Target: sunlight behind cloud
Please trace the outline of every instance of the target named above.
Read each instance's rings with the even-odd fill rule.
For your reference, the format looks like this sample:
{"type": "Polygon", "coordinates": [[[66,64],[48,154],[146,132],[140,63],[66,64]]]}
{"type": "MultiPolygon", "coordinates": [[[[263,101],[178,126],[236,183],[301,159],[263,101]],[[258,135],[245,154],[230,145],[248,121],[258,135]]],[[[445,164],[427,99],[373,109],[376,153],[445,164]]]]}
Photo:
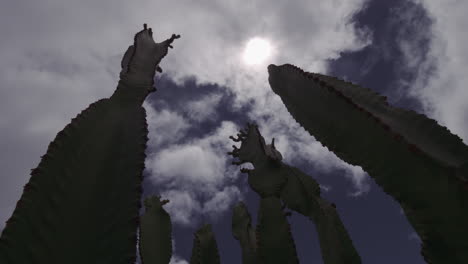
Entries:
{"type": "MultiPolygon", "coordinates": [[[[3,175],[11,175],[3,178],[0,188],[0,227],[13,212],[13,206],[22,192],[30,171],[57,132],[82,110],[98,99],[110,96],[115,89],[120,71],[120,63],[124,52],[133,42],[134,33],[146,22],[154,29],[155,42],[162,41],[173,33],[181,34],[181,39],[174,43],[174,47],[164,59],[161,66],[165,75],[180,85],[194,78],[196,85],[203,84],[220,86],[219,93],[233,94],[239,111],[254,121],[284,114],[283,120],[289,117],[284,108],[279,115],[272,98],[276,98],[268,85],[266,63],[292,63],[310,71],[325,72],[327,60],[339,57],[341,52],[360,49],[368,44],[350,22],[343,20],[362,9],[365,0],[349,0],[337,5],[332,1],[297,1],[272,3],[266,0],[255,1],[254,5],[240,5],[233,1],[223,1],[214,6],[210,1],[146,1],[141,6],[120,0],[115,1],[81,2],[65,0],[67,8],[57,12],[49,6],[62,6],[64,1],[49,0],[47,7],[35,0],[11,1],[12,5],[7,8],[10,16],[0,16],[2,24],[15,24],[15,29],[1,27],[3,39],[0,49],[0,79],[3,87],[0,105],[1,144],[8,152],[0,160],[3,175]],[[255,36],[269,42],[272,53],[258,65],[248,65],[242,61],[246,45],[255,36]],[[47,121],[55,127],[39,126],[37,121],[50,116],[61,119],[58,123],[47,121]],[[26,20],[13,14],[23,14],[25,5],[31,10],[26,20]],[[255,110],[249,111],[252,105],[255,110]]],[[[195,172],[207,179],[197,186],[205,187],[193,191],[206,193],[206,185],[212,186],[214,193],[223,190],[237,179],[238,168],[231,167],[221,171],[228,161],[221,144],[231,144],[227,136],[235,134],[237,129],[232,129],[194,139],[189,130],[201,119],[202,108],[197,99],[189,101],[184,109],[174,109],[163,105],[146,114],[149,125],[148,173],[162,185],[175,177],[180,187],[193,189],[194,178],[186,176],[186,172],[195,172]],[[188,156],[194,165],[191,170],[174,160],[162,167],[152,166],[155,157],[164,158],[171,154],[166,149],[178,152],[182,149],[191,151],[188,156]],[[211,159],[205,160],[195,155],[202,152],[211,159]],[[210,169],[198,168],[198,161],[206,164],[210,169]],[[202,151],[192,145],[203,145],[202,151]],[[176,143],[183,144],[178,148],[173,147],[176,143]],[[183,172],[186,177],[176,177],[183,172]],[[160,176],[161,171],[169,173],[160,176]]],[[[271,127],[267,138],[278,137],[277,126],[281,128],[281,134],[288,135],[294,128],[282,128],[283,122],[262,122],[262,132],[271,127]]],[[[203,98],[207,96],[202,89],[193,89],[203,98]]],[[[170,104],[180,95],[174,94],[166,103],[170,104]]],[[[201,214],[195,203],[190,207],[201,214]]],[[[156,85],[163,89],[162,82],[157,80],[156,85]]],[[[218,99],[209,97],[213,105],[218,99]]]]}
{"type": "Polygon", "coordinates": [[[268,40],[262,38],[256,37],[251,39],[247,42],[247,43],[244,50],[243,57],[244,62],[248,65],[257,65],[262,63],[266,61],[272,54],[273,50],[272,46],[268,40]]]}

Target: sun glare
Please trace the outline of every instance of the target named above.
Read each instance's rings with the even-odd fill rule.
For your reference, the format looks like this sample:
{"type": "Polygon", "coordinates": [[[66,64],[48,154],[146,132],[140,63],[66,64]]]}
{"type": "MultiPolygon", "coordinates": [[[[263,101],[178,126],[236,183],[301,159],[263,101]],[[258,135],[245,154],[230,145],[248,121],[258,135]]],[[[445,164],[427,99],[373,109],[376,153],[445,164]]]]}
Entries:
{"type": "Polygon", "coordinates": [[[267,58],[271,56],[272,50],[271,44],[266,40],[262,38],[257,37],[250,39],[247,43],[244,51],[243,58],[244,62],[249,65],[257,65],[263,63],[267,58]]]}

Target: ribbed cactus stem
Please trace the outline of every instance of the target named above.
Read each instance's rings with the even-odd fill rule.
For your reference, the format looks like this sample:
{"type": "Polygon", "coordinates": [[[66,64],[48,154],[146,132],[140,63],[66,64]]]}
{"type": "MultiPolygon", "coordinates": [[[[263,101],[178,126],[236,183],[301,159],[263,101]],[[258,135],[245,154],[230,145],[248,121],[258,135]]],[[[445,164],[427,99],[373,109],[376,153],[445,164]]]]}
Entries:
{"type": "Polygon", "coordinates": [[[288,181],[286,185],[282,190],[281,194],[281,198],[288,207],[309,218],[316,225],[316,229],[319,236],[319,241],[324,264],[340,264],[345,263],[356,264],[361,263],[360,257],[351,240],[336,210],[336,206],[331,203],[326,201],[320,197],[320,190],[319,185],[314,179],[297,168],[285,165],[284,170],[288,171],[288,181]]]}
{"type": "Polygon", "coordinates": [[[287,220],[286,216],[281,207],[281,202],[279,198],[272,196],[263,198],[261,198],[258,216],[257,233],[258,254],[260,259],[260,263],[271,264],[287,264],[299,263],[298,257],[297,257],[295,244],[290,230],[290,226],[287,220]]]}
{"type": "Polygon", "coordinates": [[[363,87],[329,76],[306,72],[290,64],[280,66],[270,65],[268,68],[270,85],[273,91],[279,95],[290,113],[301,126],[340,158],[350,164],[361,166],[382,188],[387,193],[396,199],[401,205],[409,221],[422,239],[422,254],[427,262],[439,264],[450,263],[468,263],[468,213],[466,209],[468,204],[468,194],[466,190],[468,175],[468,148],[458,136],[451,134],[447,128],[439,125],[436,121],[418,113],[390,106],[384,97],[363,87]]]}
{"type": "Polygon", "coordinates": [[[232,232],[235,239],[239,241],[241,247],[242,255],[242,264],[255,264],[260,263],[260,260],[258,259],[257,248],[256,234],[254,230],[251,225],[251,217],[249,212],[247,208],[243,202],[239,202],[233,209],[232,224],[232,232]]]}
{"type": "Polygon", "coordinates": [[[166,212],[162,206],[170,201],[167,200],[160,200],[160,196],[151,196],[145,199],[144,203],[146,210],[140,221],[140,233],[139,250],[142,262],[142,264],[168,264],[172,255],[172,227],[169,214],[166,212]]]}
{"type": "Polygon", "coordinates": [[[194,239],[192,251],[192,255],[190,261],[191,264],[220,264],[220,260],[217,243],[214,234],[211,229],[211,224],[207,224],[198,229],[194,236],[194,239]]]}
{"type": "Polygon", "coordinates": [[[31,172],[31,177],[10,219],[4,229],[0,238],[0,263],[14,264],[35,263],[65,263],[69,264],[96,263],[133,263],[136,258],[135,246],[140,202],[142,174],[144,167],[145,148],[148,136],[145,111],[141,104],[152,88],[155,68],[167,53],[168,46],[174,39],[172,38],[161,43],[154,43],[149,30],[145,29],[135,35],[134,45],[129,48],[122,60],[122,70],[117,90],[110,99],[102,99],[92,104],[75,118],[60,132],[50,144],[38,167],[31,172]]]}
{"type": "MultiPolygon", "coordinates": [[[[323,258],[325,264],[338,264],[347,263],[356,264],[361,263],[360,258],[334,207],[320,197],[320,189],[318,183],[309,176],[298,169],[282,163],[282,154],[275,149],[274,138],[268,146],[261,135],[257,126],[249,123],[237,155],[230,154],[242,160],[252,162],[255,168],[254,170],[240,170],[248,174],[248,181],[253,190],[259,194],[265,207],[261,211],[272,217],[263,217],[257,228],[258,240],[259,253],[261,247],[274,248],[281,245],[289,250],[294,247],[294,241],[280,236],[286,236],[283,232],[289,232],[289,225],[284,217],[289,213],[279,213],[276,200],[280,198],[284,203],[282,207],[286,206],[313,220],[317,227],[323,258]],[[279,225],[285,227],[278,233],[272,232],[275,221],[281,221],[279,225]],[[279,240],[278,245],[265,243],[265,241],[274,241],[279,240]],[[265,231],[270,227],[271,231],[265,231]]],[[[269,258],[268,253],[275,250],[265,250],[259,255],[261,261],[272,261],[278,257],[269,258]]],[[[296,261],[291,255],[288,260],[282,259],[280,261],[296,261]]]]}

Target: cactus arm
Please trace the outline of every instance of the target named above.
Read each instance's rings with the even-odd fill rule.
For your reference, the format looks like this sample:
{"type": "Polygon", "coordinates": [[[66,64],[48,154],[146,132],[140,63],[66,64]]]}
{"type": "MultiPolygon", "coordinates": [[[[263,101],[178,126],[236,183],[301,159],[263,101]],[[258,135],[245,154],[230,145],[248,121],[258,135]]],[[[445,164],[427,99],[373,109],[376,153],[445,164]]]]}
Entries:
{"type": "Polygon", "coordinates": [[[255,264],[259,263],[258,255],[257,254],[255,230],[251,226],[251,217],[247,209],[247,208],[243,202],[239,202],[233,209],[232,224],[232,232],[235,239],[239,241],[241,247],[242,253],[242,264],[255,264]]]}
{"type": "Polygon", "coordinates": [[[165,209],[161,206],[170,201],[166,200],[161,201],[159,196],[152,196],[145,199],[146,213],[140,218],[140,239],[139,248],[141,259],[143,264],[166,264],[170,262],[172,251],[172,242],[171,238],[172,232],[172,228],[169,214],[164,210],[165,209]]]}
{"type": "Polygon", "coordinates": [[[310,176],[306,175],[296,168],[288,165],[283,165],[283,170],[288,171],[287,183],[281,191],[280,197],[287,207],[305,216],[309,216],[309,215],[313,208],[318,208],[318,204],[313,197],[318,197],[320,194],[320,190],[317,183],[310,176]],[[299,176],[304,176],[312,180],[304,182],[299,176]],[[307,186],[304,184],[309,184],[307,186]]]}
{"type": "Polygon", "coordinates": [[[218,249],[215,237],[211,229],[211,225],[206,224],[199,229],[195,234],[190,263],[193,264],[219,264],[220,260],[219,256],[218,249]]]}
{"type": "Polygon", "coordinates": [[[336,206],[320,197],[320,189],[318,184],[313,178],[294,167],[289,167],[291,172],[288,178],[288,184],[293,186],[286,186],[283,190],[281,197],[288,207],[310,218],[315,223],[319,239],[323,259],[325,264],[340,264],[345,263],[356,264],[361,263],[361,259],[354,246],[336,210],[336,206]],[[292,201],[301,201],[300,206],[296,206],[302,210],[297,210],[291,206],[291,199],[286,198],[291,197],[297,198],[292,201]],[[306,214],[303,213],[304,207],[307,211],[306,214]],[[298,197],[300,195],[303,197],[298,197]]]}
{"type": "Polygon", "coordinates": [[[151,28],[147,29],[146,23],[144,25],[144,29],[136,34],[134,40],[134,45],[130,46],[129,47],[122,60],[122,70],[120,74],[120,79],[125,82],[129,83],[133,86],[152,86],[154,83],[154,75],[156,70],[162,71],[159,66],[160,62],[167,54],[169,48],[172,48],[172,42],[176,39],[180,38],[180,35],[173,34],[170,38],[160,43],[156,43],[153,39],[153,33],[151,28]]]}
{"type": "Polygon", "coordinates": [[[248,173],[248,181],[253,190],[260,194],[261,198],[274,197],[279,196],[286,206],[298,212],[312,220],[315,224],[318,231],[322,254],[325,264],[357,263],[361,263],[360,258],[334,207],[320,197],[320,191],[319,184],[308,175],[296,168],[285,164],[281,162],[282,156],[274,146],[274,139],[270,145],[265,145],[265,141],[258,130],[257,126],[248,124],[246,132],[241,131],[239,141],[242,142],[240,149],[236,149],[229,153],[243,161],[248,161],[252,162],[255,168],[254,170],[242,170],[248,173]]]}
{"type": "MultiPolygon", "coordinates": [[[[152,82],[145,80],[140,81],[135,77],[142,76],[134,66],[134,71],[127,72],[123,71],[116,94],[109,99],[104,99],[92,104],[75,118],[60,132],[50,144],[46,154],[42,157],[38,167],[31,172],[31,177],[11,217],[7,222],[0,238],[0,263],[14,264],[19,263],[123,263],[134,262],[136,258],[135,249],[141,190],[142,172],[144,168],[145,150],[147,139],[146,115],[141,103],[150,90],[149,86],[152,82]]],[[[139,35],[148,33],[146,29],[135,36],[134,52],[142,53],[139,35]]],[[[121,63],[138,63],[138,57],[131,57],[130,51],[121,63]]],[[[156,59],[158,64],[162,57],[156,59]]]]}
{"type": "Polygon", "coordinates": [[[325,264],[342,264],[346,263],[355,264],[360,264],[361,260],[359,255],[356,250],[336,210],[335,205],[330,203],[319,197],[315,198],[320,207],[319,212],[311,212],[310,217],[315,224],[319,238],[322,256],[325,264]]]}
{"type": "Polygon", "coordinates": [[[361,263],[360,257],[355,248],[339,216],[336,211],[334,204],[329,203],[320,197],[320,189],[318,184],[313,178],[294,167],[285,165],[285,170],[289,170],[287,185],[282,189],[281,198],[288,208],[298,212],[312,220],[316,226],[319,239],[322,256],[325,264],[361,263]]]}
{"type": "Polygon", "coordinates": [[[295,244],[290,231],[290,226],[281,207],[281,202],[279,198],[273,196],[261,198],[258,216],[257,234],[258,248],[258,253],[261,263],[276,264],[286,264],[299,263],[296,252],[295,244]]]}
{"type": "Polygon", "coordinates": [[[287,180],[286,175],[279,173],[274,173],[274,168],[268,167],[263,167],[260,169],[256,169],[252,171],[248,172],[248,182],[252,189],[259,194],[262,198],[271,196],[275,195],[279,195],[282,188],[285,184],[287,180]],[[273,174],[276,177],[272,177],[273,174]]]}
{"type": "Polygon", "coordinates": [[[459,167],[468,160],[468,149],[459,136],[453,134],[445,127],[439,125],[436,121],[414,111],[393,107],[389,105],[385,96],[382,96],[371,90],[349,82],[345,82],[337,78],[325,75],[317,74],[318,81],[322,80],[330,85],[335,89],[364,109],[369,112],[383,123],[388,125],[391,130],[396,132],[406,139],[408,143],[413,144],[419,148],[427,155],[441,164],[453,167],[459,167]]]}
{"type": "Polygon", "coordinates": [[[468,150],[458,137],[425,116],[390,106],[385,99],[366,89],[327,76],[305,72],[292,65],[275,66],[271,64],[268,68],[270,86],[281,98],[291,115],[312,135],[325,146],[346,162],[363,167],[387,193],[395,198],[402,206],[409,221],[422,239],[422,254],[429,263],[468,263],[468,242],[466,238],[468,234],[468,217],[467,171],[468,150]]]}
{"type": "Polygon", "coordinates": [[[136,34],[134,40],[134,45],[129,46],[121,62],[122,69],[120,73],[120,78],[117,89],[111,97],[114,101],[118,101],[122,105],[141,105],[148,94],[156,90],[153,86],[155,70],[161,71],[159,65],[161,61],[168,53],[168,48],[172,48],[171,44],[176,39],[180,38],[180,35],[173,34],[170,38],[160,43],[155,43],[152,37],[153,33],[151,28],[147,29],[144,23],[144,29],[136,34]]]}
{"type": "Polygon", "coordinates": [[[281,164],[281,154],[273,147],[275,146],[265,144],[265,140],[261,135],[256,124],[251,124],[247,123],[246,131],[241,131],[236,139],[231,136],[230,138],[241,143],[240,149],[234,146],[234,151],[227,153],[237,158],[241,161],[232,163],[239,165],[250,161],[254,166],[256,170],[247,171],[249,176],[248,181],[252,189],[262,197],[266,197],[276,195],[278,196],[282,187],[286,182],[286,175],[277,169],[281,164]]]}

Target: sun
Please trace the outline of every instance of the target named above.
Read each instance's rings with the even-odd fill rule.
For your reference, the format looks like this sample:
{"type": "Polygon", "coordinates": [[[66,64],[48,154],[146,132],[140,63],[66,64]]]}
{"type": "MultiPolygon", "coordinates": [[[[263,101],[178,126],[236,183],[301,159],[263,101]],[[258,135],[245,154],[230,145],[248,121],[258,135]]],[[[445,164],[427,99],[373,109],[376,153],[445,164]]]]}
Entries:
{"type": "Polygon", "coordinates": [[[243,59],[246,64],[251,65],[258,65],[264,63],[272,54],[272,46],[269,41],[263,38],[258,37],[254,37],[248,41],[245,47],[243,55],[243,59]]]}

